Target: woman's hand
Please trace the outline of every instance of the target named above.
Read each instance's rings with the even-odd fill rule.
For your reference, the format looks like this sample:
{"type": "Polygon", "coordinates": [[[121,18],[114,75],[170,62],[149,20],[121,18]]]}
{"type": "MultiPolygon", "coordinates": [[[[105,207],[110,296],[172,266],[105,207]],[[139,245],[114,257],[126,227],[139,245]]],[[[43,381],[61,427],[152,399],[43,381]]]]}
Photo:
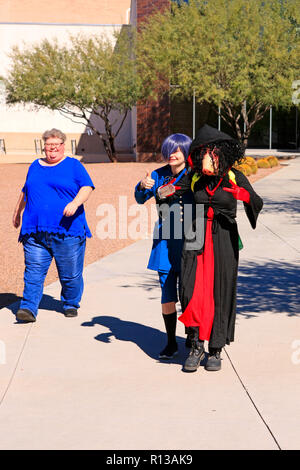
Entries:
{"type": "Polygon", "coordinates": [[[20,226],[21,220],[21,216],[22,212],[24,209],[26,204],[25,200],[25,196],[23,192],[24,191],[21,191],[13,214],[12,222],[14,227],[17,228],[20,226]]]}
{"type": "Polygon", "coordinates": [[[12,223],[13,221],[13,225],[16,229],[17,228],[20,226],[21,220],[21,214],[19,212],[15,212],[13,216],[12,223]]]}
{"type": "Polygon", "coordinates": [[[151,173],[148,171],[147,170],[145,177],[141,180],[140,184],[140,188],[143,189],[150,189],[154,186],[155,182],[155,180],[151,178],[151,173]]]}
{"type": "Polygon", "coordinates": [[[69,203],[65,206],[63,213],[64,216],[69,217],[74,215],[78,208],[78,206],[76,202],[73,201],[69,203]]]}
{"type": "Polygon", "coordinates": [[[89,186],[85,186],[81,187],[76,197],[69,203],[65,206],[63,213],[64,216],[69,217],[74,215],[78,208],[80,206],[85,203],[88,199],[93,190],[93,187],[89,186]]]}

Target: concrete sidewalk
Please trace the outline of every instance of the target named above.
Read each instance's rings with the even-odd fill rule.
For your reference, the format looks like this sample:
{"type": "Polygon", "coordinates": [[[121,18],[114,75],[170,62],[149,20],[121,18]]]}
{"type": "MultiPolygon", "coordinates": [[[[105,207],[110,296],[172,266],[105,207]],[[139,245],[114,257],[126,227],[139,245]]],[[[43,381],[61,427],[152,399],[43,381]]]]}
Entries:
{"type": "Polygon", "coordinates": [[[180,352],[176,359],[169,362],[157,361],[157,354],[164,345],[165,337],[160,310],[160,291],[155,272],[145,270],[152,242],[144,239],[85,268],[85,292],[79,317],[67,320],[60,312],[59,283],[47,287],[36,324],[17,324],[12,313],[16,311],[17,304],[0,311],[0,347],[2,351],[0,369],[0,449],[106,449],[111,450],[154,449],[299,449],[300,391],[299,263],[299,190],[300,158],[288,162],[286,167],[255,183],[255,189],[264,199],[265,205],[256,230],[252,230],[241,206],[238,216],[240,234],[245,247],[241,252],[236,339],[223,353],[222,370],[217,373],[206,372],[203,367],[191,375],[181,371],[187,352],[183,325],[179,322],[177,332],[180,352]]]}

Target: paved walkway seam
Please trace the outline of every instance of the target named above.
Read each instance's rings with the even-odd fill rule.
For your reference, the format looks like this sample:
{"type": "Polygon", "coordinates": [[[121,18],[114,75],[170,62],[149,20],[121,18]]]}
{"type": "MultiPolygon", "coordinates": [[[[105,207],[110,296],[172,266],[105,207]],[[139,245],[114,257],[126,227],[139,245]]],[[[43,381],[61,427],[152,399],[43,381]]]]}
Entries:
{"type": "Polygon", "coordinates": [[[300,251],[292,245],[285,240],[279,235],[263,223],[260,220],[259,223],[268,230],[274,235],[277,237],[283,242],[291,248],[298,253],[300,253],[300,251]]]}
{"type": "Polygon", "coordinates": [[[282,450],[270,427],[269,426],[262,415],[254,401],[246,387],[237,371],[229,355],[226,350],[226,348],[224,348],[225,353],[234,371],[246,393],[248,397],[265,426],[272,437],[279,450],[282,450]]]}
{"type": "Polygon", "coordinates": [[[33,326],[33,324],[32,323],[28,329],[25,339],[15,366],[12,373],[11,377],[0,401],[0,408],[3,403],[11,385],[13,381],[15,375],[22,356],[24,350],[28,340],[29,336],[30,333],[33,326]]]}

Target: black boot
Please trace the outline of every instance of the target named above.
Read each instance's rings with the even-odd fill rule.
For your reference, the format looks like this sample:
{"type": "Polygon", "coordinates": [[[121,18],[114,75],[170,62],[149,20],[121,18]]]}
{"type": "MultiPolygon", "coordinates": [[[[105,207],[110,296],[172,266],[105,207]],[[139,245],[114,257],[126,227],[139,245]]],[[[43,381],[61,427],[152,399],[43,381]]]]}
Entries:
{"type": "Polygon", "coordinates": [[[185,347],[190,349],[192,346],[190,335],[189,328],[185,326],[185,332],[187,336],[186,339],[185,343],[185,347]]]}
{"type": "Polygon", "coordinates": [[[205,369],[208,371],[219,371],[221,368],[221,356],[220,358],[222,348],[215,348],[209,347],[209,356],[205,366],[205,369]]]}
{"type": "Polygon", "coordinates": [[[172,359],[178,352],[178,346],[176,340],[176,330],[177,316],[177,312],[175,312],[171,314],[163,314],[164,321],[166,329],[168,340],[167,346],[161,351],[159,355],[159,359],[172,359]]]}
{"type": "Polygon", "coordinates": [[[204,341],[199,340],[199,327],[189,327],[189,336],[191,340],[191,350],[187,359],[184,365],[184,370],[186,371],[193,372],[197,370],[200,365],[201,361],[205,357],[204,345],[204,341]]]}

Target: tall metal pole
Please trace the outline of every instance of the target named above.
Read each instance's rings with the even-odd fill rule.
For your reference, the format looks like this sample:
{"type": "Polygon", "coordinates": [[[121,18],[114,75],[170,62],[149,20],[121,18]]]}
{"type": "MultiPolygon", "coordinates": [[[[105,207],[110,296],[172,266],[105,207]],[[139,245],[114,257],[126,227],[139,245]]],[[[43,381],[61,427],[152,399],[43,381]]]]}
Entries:
{"type": "Polygon", "coordinates": [[[269,149],[272,149],[272,104],[270,107],[270,117],[269,121],[270,119],[269,134],[269,149]]]}
{"type": "Polygon", "coordinates": [[[196,122],[196,106],[195,93],[195,89],[193,89],[193,139],[195,138],[196,122]]]}
{"type": "Polygon", "coordinates": [[[221,106],[218,106],[218,129],[220,132],[221,128],[221,106]]]}

